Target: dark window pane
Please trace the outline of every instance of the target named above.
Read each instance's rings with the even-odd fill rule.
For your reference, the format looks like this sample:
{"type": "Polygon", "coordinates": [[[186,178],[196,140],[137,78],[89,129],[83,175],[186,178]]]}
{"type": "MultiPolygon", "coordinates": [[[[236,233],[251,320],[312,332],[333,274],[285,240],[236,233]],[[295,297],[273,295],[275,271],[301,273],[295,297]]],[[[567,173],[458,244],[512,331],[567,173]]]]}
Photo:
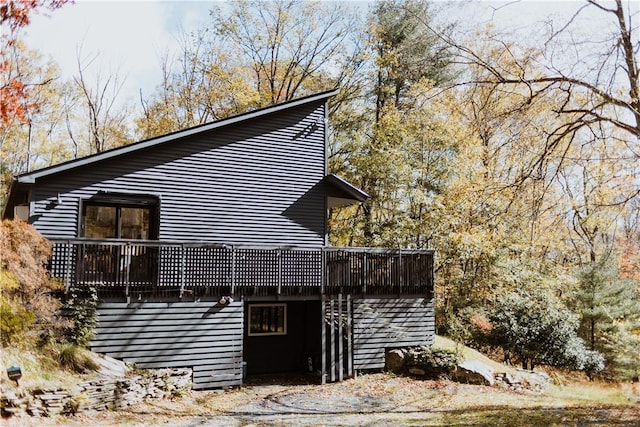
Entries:
{"type": "Polygon", "coordinates": [[[148,240],[150,237],[150,213],[148,208],[135,208],[123,207],[121,210],[121,233],[120,238],[125,239],[141,239],[148,240]]]}
{"type": "Polygon", "coordinates": [[[90,206],[86,206],[86,220],[85,237],[92,238],[117,238],[117,231],[116,208],[109,206],[90,206]]]}
{"type": "Polygon", "coordinates": [[[282,304],[276,304],[272,305],[249,305],[249,335],[281,335],[286,334],[286,305],[282,304]]]}

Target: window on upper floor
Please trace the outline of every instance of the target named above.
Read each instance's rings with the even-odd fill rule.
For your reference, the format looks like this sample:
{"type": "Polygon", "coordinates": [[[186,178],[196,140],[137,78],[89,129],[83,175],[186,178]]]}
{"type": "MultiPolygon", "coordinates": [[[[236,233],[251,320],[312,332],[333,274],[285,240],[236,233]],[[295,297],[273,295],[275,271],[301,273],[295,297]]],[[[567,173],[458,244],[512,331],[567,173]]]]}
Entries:
{"type": "Polygon", "coordinates": [[[129,240],[152,240],[158,238],[158,223],[157,219],[158,207],[157,198],[142,196],[117,195],[109,194],[89,199],[83,202],[82,208],[81,237],[100,239],[114,238],[129,240]]]}

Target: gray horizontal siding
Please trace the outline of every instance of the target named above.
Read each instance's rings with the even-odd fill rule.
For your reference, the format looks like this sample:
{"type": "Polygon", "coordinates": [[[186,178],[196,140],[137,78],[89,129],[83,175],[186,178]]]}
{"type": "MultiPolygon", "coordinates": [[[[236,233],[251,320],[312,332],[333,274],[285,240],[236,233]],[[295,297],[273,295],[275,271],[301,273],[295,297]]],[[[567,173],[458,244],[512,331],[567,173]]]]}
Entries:
{"type": "Polygon", "coordinates": [[[189,367],[193,369],[194,389],[203,389],[242,384],[243,318],[243,302],[236,302],[224,307],[217,306],[215,302],[145,303],[128,304],[124,303],[104,303],[99,306],[99,322],[96,331],[96,337],[91,346],[92,350],[132,363],[141,368],[189,367]]]}
{"type": "Polygon", "coordinates": [[[324,101],[321,101],[189,137],[48,177],[37,181],[33,189],[33,223],[41,233],[50,238],[77,238],[79,199],[87,199],[101,191],[153,194],[160,197],[160,239],[194,241],[201,240],[245,244],[290,245],[316,247],[324,244],[325,222],[325,198],[317,186],[325,174],[325,154],[324,125],[314,125],[324,119],[324,101]],[[52,204],[60,193],[64,203],[58,205],[52,204]]]}
{"type": "Polygon", "coordinates": [[[380,369],[385,367],[385,350],[391,348],[424,345],[432,345],[435,332],[435,319],[433,305],[433,300],[427,300],[423,298],[414,298],[412,299],[354,299],[353,304],[353,325],[354,369],[380,369]]]}

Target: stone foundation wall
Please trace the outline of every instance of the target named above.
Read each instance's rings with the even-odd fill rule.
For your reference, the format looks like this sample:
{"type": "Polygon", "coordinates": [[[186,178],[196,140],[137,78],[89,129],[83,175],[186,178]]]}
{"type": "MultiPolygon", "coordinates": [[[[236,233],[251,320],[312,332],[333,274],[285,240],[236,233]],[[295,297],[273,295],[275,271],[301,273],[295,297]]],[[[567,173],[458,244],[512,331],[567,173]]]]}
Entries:
{"type": "Polygon", "coordinates": [[[192,388],[192,369],[171,369],[149,370],[141,374],[124,378],[110,378],[98,379],[78,384],[74,390],[54,389],[41,389],[15,392],[3,391],[0,401],[0,408],[3,419],[15,415],[48,416],[60,414],[71,414],[93,410],[122,409],[141,402],[147,399],[160,399],[174,395],[179,395],[188,391],[192,388]]]}

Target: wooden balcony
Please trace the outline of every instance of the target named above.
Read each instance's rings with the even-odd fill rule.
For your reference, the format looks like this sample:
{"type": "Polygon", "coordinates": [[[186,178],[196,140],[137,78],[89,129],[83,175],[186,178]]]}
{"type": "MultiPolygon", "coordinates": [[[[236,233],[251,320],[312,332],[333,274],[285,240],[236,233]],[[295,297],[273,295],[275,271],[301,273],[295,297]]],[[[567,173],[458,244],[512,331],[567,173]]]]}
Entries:
{"type": "Polygon", "coordinates": [[[50,266],[52,276],[62,281],[66,285],[95,286],[101,299],[149,300],[215,298],[222,296],[245,297],[311,297],[326,294],[348,294],[378,296],[429,295],[433,294],[433,250],[408,250],[369,248],[277,248],[234,246],[205,243],[73,239],[69,240],[55,240],[50,266]]]}

